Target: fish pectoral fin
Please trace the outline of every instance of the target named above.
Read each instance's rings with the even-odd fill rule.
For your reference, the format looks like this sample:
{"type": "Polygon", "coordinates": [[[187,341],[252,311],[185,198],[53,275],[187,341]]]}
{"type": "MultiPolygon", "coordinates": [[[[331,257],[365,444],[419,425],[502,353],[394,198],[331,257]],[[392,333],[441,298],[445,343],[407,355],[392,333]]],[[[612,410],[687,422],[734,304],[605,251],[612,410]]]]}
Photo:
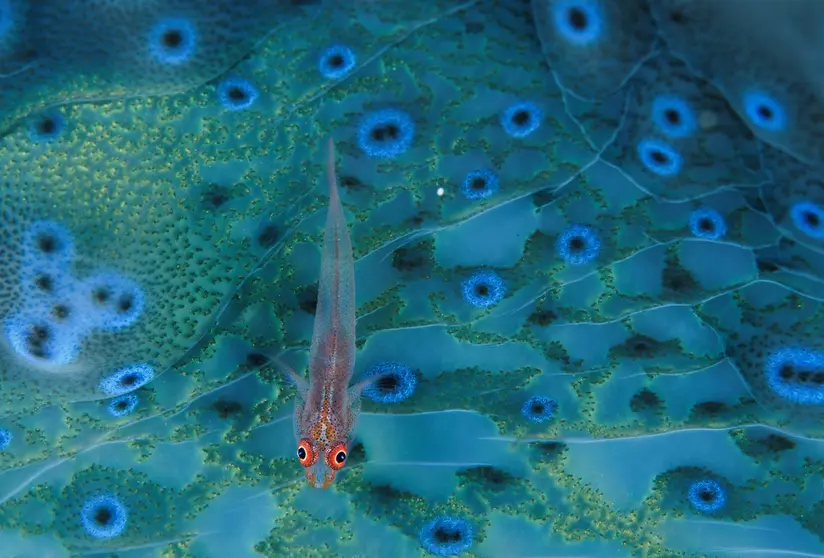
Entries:
{"type": "Polygon", "coordinates": [[[283,375],[287,383],[295,386],[300,393],[305,393],[308,391],[309,387],[307,380],[298,374],[277,355],[264,350],[262,352],[275,366],[283,375]]]}
{"type": "Polygon", "coordinates": [[[291,384],[295,385],[298,390],[302,393],[308,392],[309,388],[307,380],[300,376],[288,365],[279,359],[273,361],[291,384]]]}
{"type": "Polygon", "coordinates": [[[350,397],[360,397],[364,389],[370,385],[381,380],[381,379],[388,378],[394,375],[394,372],[383,374],[377,374],[364,379],[350,387],[349,386],[349,391],[350,397]]]}

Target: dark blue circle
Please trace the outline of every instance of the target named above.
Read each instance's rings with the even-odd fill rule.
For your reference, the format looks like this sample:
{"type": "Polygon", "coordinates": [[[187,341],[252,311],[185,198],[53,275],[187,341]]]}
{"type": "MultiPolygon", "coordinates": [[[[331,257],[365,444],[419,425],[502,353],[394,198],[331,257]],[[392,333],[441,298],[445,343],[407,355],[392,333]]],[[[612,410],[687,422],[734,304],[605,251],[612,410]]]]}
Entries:
{"type": "Polygon", "coordinates": [[[488,269],[483,269],[475,272],[462,282],[461,286],[461,290],[464,300],[474,307],[479,308],[485,308],[493,306],[499,303],[504,297],[506,290],[505,284],[503,280],[495,271],[488,269]]]}
{"type": "Polygon", "coordinates": [[[394,380],[394,385],[390,388],[384,388],[379,381],[368,384],[363,391],[363,395],[374,401],[381,403],[398,403],[407,399],[413,394],[417,386],[417,378],[409,367],[396,362],[381,362],[367,369],[364,374],[364,378],[380,375],[389,375],[390,379],[394,380]]]}
{"type": "Polygon", "coordinates": [[[152,27],[149,38],[149,48],[152,56],[162,64],[171,65],[180,65],[190,60],[197,46],[197,36],[194,24],[189,20],[182,18],[163,18],[152,27]]]}
{"type": "Polygon", "coordinates": [[[90,536],[96,539],[110,539],[121,535],[125,529],[128,521],[128,510],[117,498],[110,494],[105,494],[88,499],[83,505],[80,516],[83,527],[90,536]]]}
{"type": "Polygon", "coordinates": [[[667,143],[656,139],[647,138],[640,141],[637,147],[637,151],[641,162],[647,169],[657,175],[665,177],[673,176],[679,173],[683,164],[683,160],[679,152],[667,143]]]}
{"type": "Polygon", "coordinates": [[[710,514],[719,511],[725,506],[727,498],[726,491],[717,480],[710,479],[704,479],[693,482],[688,489],[688,497],[690,505],[697,511],[701,513],[710,514]]]}
{"type": "Polygon", "coordinates": [[[41,220],[33,222],[24,234],[23,258],[28,265],[46,264],[54,269],[67,270],[75,255],[75,243],[73,235],[68,228],[56,221],[41,220]]]}
{"type": "Polygon", "coordinates": [[[85,331],[81,328],[66,328],[60,327],[42,311],[38,311],[33,309],[8,316],[5,320],[4,327],[4,333],[7,341],[16,355],[34,364],[53,366],[66,366],[75,361],[80,351],[81,334],[85,331]],[[32,333],[38,331],[36,335],[32,333]]]}
{"type": "Polygon", "coordinates": [[[594,0],[556,0],[552,7],[552,17],[555,28],[560,36],[568,42],[576,46],[587,46],[602,38],[604,22],[600,3],[594,0]]]}
{"type": "Polygon", "coordinates": [[[689,218],[689,222],[690,230],[693,236],[710,240],[714,240],[722,238],[727,233],[727,227],[724,219],[718,211],[708,207],[702,207],[693,211],[689,218]]]}
{"type": "Polygon", "coordinates": [[[499,180],[496,174],[490,170],[486,169],[478,169],[468,173],[461,185],[461,192],[468,200],[478,200],[488,198],[498,191],[499,187],[499,180]]]}
{"type": "Polygon", "coordinates": [[[791,207],[790,214],[792,220],[796,228],[806,235],[814,239],[824,239],[824,210],[820,206],[809,201],[802,201],[796,203],[791,207]]]}
{"type": "Polygon", "coordinates": [[[121,417],[130,414],[135,408],[139,402],[139,399],[137,395],[132,393],[128,393],[110,400],[107,406],[108,412],[115,417],[121,417]]]}
{"type": "Polygon", "coordinates": [[[662,134],[670,138],[678,139],[690,136],[697,127],[697,121],[694,113],[688,102],[679,96],[669,95],[659,95],[652,100],[652,121],[662,134]]]}
{"type": "Polygon", "coordinates": [[[415,131],[415,124],[409,114],[401,110],[392,108],[387,108],[370,112],[364,115],[357,132],[357,141],[361,150],[370,158],[389,159],[397,157],[407,151],[411,145],[415,131]]]}
{"type": "Polygon", "coordinates": [[[824,405],[824,352],[820,352],[798,347],[784,347],[771,354],[765,361],[765,374],[767,383],[771,390],[781,397],[793,403],[801,405],[824,405]]]}
{"type": "Polygon", "coordinates": [[[550,420],[554,417],[558,407],[557,402],[545,396],[532,396],[523,403],[521,410],[522,416],[528,420],[537,423],[542,423],[550,420]]]}
{"type": "Polygon", "coordinates": [[[505,109],[500,116],[500,122],[506,134],[515,138],[522,138],[531,134],[540,127],[543,117],[543,113],[539,107],[534,103],[529,101],[523,101],[514,104],[505,109]]]}
{"type": "Polygon", "coordinates": [[[591,262],[598,256],[601,246],[601,242],[600,238],[593,228],[581,225],[573,225],[563,230],[556,242],[556,251],[558,255],[563,261],[569,265],[583,265],[591,262]]]}
{"type": "Polygon", "coordinates": [[[131,279],[117,273],[109,272],[104,272],[82,280],[82,288],[87,298],[89,311],[88,318],[93,327],[111,330],[119,330],[133,325],[142,315],[146,307],[146,294],[139,284],[131,279]]]}
{"type": "Polygon", "coordinates": [[[439,516],[424,525],[419,535],[419,539],[424,549],[437,556],[456,556],[466,551],[473,545],[473,530],[471,524],[464,519],[451,516],[439,516]]]}
{"type": "Polygon", "coordinates": [[[757,90],[750,90],[745,93],[743,97],[743,106],[745,114],[753,126],[772,132],[780,132],[785,130],[788,123],[788,119],[785,107],[773,96],[763,91],[757,90]]]}
{"type": "Polygon", "coordinates": [[[319,59],[318,66],[319,72],[324,78],[332,80],[341,78],[347,75],[356,65],[356,56],[353,50],[347,46],[338,44],[329,47],[322,52],[319,59]]]}
{"type": "Polygon", "coordinates": [[[39,114],[34,115],[28,119],[28,127],[29,133],[32,139],[37,142],[50,142],[55,140],[61,136],[66,127],[66,122],[64,116],[57,110],[47,110],[39,114]]]}
{"type": "Polygon", "coordinates": [[[228,110],[233,111],[237,111],[245,109],[253,105],[259,96],[259,92],[255,85],[249,80],[236,76],[227,76],[217,86],[217,94],[222,106],[228,110]]]}
{"type": "Polygon", "coordinates": [[[150,382],[154,377],[154,370],[149,364],[141,363],[127,366],[102,379],[99,384],[99,388],[105,395],[115,396],[124,394],[130,392],[139,388],[150,382]]]}

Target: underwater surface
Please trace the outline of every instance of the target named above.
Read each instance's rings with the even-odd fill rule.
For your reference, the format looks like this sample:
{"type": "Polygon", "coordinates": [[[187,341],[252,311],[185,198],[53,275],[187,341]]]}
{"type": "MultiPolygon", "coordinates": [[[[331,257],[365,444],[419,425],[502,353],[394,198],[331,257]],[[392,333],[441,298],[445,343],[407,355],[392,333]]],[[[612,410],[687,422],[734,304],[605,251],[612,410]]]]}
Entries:
{"type": "Polygon", "coordinates": [[[810,0],[470,0],[0,0],[0,158],[2,169],[0,376],[0,558],[123,557],[230,558],[275,557],[802,557],[824,556],[824,79],[824,4],[810,0]],[[351,409],[363,405],[332,487],[311,487],[303,470],[316,452],[296,437],[295,404],[307,374],[316,310],[329,288],[318,283],[330,187],[324,170],[329,137],[334,140],[338,187],[355,259],[356,348],[351,409]]]}

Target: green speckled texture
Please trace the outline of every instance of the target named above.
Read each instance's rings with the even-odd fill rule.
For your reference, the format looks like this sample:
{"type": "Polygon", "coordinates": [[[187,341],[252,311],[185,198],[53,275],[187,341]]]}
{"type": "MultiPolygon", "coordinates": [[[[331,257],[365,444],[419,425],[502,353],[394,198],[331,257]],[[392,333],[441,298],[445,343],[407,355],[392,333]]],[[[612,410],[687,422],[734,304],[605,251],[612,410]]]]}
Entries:
{"type": "MultiPolygon", "coordinates": [[[[410,558],[432,556],[420,532],[436,516],[460,517],[473,531],[461,555],[468,558],[820,556],[824,540],[824,347],[822,343],[824,238],[798,224],[793,213],[799,202],[824,203],[814,144],[799,152],[799,137],[824,137],[813,122],[767,133],[752,126],[735,95],[744,80],[769,74],[773,59],[754,59],[746,42],[684,40],[685,32],[714,14],[707,1],[631,0],[620,11],[603,0],[440,0],[87,2],[0,0],[0,140],[2,247],[0,314],[5,323],[30,301],[19,281],[28,271],[24,244],[37,222],[60,223],[73,238],[74,254],[63,274],[78,281],[105,270],[137,282],[146,301],[137,321],[119,329],[94,329],[84,335],[70,364],[46,365],[21,358],[5,327],[0,343],[0,430],[11,438],[0,450],[0,557],[237,558],[410,558]],[[402,363],[418,381],[412,397],[394,404],[365,398],[346,466],[328,491],[308,487],[297,459],[292,420],[295,389],[274,363],[275,356],[305,376],[317,294],[322,226],[328,202],[323,160],[327,138],[335,139],[339,185],[353,243],[357,291],[356,377],[381,361],[402,363]],[[680,173],[666,177],[651,171],[637,150],[644,138],[666,139],[650,114],[662,94],[685,99],[701,118],[692,136],[666,140],[684,159],[680,173]],[[402,109],[416,124],[411,147],[394,159],[369,158],[355,139],[363,115],[382,108],[402,109]],[[796,346],[820,355],[800,382],[822,394],[817,404],[801,404],[772,386],[767,373],[771,353],[796,346]],[[196,22],[198,47],[184,64],[159,67],[146,45],[153,22],[170,17],[196,22]],[[130,392],[138,398],[133,411],[114,417],[100,380],[136,362],[152,365],[152,380],[130,392]],[[101,494],[114,495],[129,515],[124,529],[111,538],[95,538],[80,521],[84,502],[101,494]],[[558,236],[572,224],[596,230],[601,245],[593,261],[571,266],[558,254],[558,236]],[[504,299],[489,308],[472,307],[462,292],[462,281],[481,268],[494,270],[507,286],[504,299]],[[593,47],[570,44],[554,15],[574,7],[607,31],[593,47]],[[525,138],[510,137],[499,120],[503,110],[525,100],[542,111],[541,125],[525,138]],[[218,83],[228,75],[250,80],[260,96],[245,110],[230,111],[218,100],[218,83]],[[324,79],[317,61],[331,44],[347,45],[357,55],[354,69],[341,79],[324,79]],[[460,188],[466,174],[481,167],[494,170],[501,187],[486,199],[468,200],[460,188]],[[720,510],[702,514],[690,500],[690,485],[706,478],[719,483],[727,499],[720,510]],[[689,223],[698,208],[712,208],[727,224],[723,238],[701,238],[689,223]],[[741,52],[752,69],[736,74],[705,57],[708,48],[741,52]],[[548,397],[558,405],[549,421],[530,421],[524,404],[531,396],[548,397]],[[46,114],[66,125],[47,142],[31,131],[46,114]]],[[[775,27],[784,31],[796,12],[790,9],[775,27]]],[[[768,82],[781,90],[789,77],[768,82]]]]}

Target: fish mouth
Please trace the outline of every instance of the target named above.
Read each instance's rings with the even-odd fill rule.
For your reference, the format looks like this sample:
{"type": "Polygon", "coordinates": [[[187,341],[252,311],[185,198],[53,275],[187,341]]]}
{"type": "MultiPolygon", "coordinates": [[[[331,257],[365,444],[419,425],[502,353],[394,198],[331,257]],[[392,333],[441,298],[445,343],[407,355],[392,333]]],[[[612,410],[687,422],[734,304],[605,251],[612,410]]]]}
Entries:
{"type": "Polygon", "coordinates": [[[316,473],[307,469],[305,475],[309,485],[313,488],[320,489],[328,489],[334,484],[335,476],[335,472],[331,471],[323,476],[322,482],[319,481],[316,473]]]}

